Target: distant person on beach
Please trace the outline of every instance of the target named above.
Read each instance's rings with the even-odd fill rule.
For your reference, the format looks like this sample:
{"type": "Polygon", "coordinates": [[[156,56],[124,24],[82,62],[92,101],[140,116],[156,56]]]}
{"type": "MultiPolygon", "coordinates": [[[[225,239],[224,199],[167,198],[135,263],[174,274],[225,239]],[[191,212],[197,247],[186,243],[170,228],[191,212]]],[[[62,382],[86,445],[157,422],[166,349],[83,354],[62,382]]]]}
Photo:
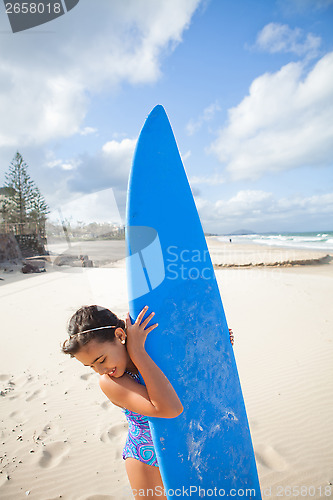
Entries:
{"type": "MultiPolygon", "coordinates": [[[[99,306],[94,305],[81,307],[71,318],[68,327],[69,338],[62,344],[62,351],[77,359],[86,366],[90,366],[100,375],[99,386],[111,402],[124,410],[128,423],[128,434],[125,446],[122,454],[132,491],[136,498],[144,498],[143,492],[156,492],[148,496],[152,498],[163,497],[164,488],[150,431],[147,417],[174,418],[181,414],[183,410],[181,402],[169,381],[145,350],[145,341],[148,333],[157,327],[158,323],[148,326],[154,316],[153,312],[145,317],[148,310],[147,306],[140,312],[133,324],[128,313],[125,322],[109,310],[99,306]],[[145,385],[140,384],[139,371],[144,381],[145,385]]],[[[232,346],[235,341],[231,328],[229,333],[232,346]]]]}

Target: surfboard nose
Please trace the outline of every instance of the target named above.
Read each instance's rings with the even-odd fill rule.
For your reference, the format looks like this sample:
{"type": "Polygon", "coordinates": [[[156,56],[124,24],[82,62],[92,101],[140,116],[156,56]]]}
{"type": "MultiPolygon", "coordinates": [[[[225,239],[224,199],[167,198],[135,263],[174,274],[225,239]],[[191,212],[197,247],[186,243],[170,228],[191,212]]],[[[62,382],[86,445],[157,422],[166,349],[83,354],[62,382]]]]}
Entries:
{"type": "Polygon", "coordinates": [[[165,114],[163,115],[167,116],[166,112],[164,108],[161,104],[157,104],[152,110],[149,115],[149,116],[154,117],[152,116],[158,115],[165,114]]]}

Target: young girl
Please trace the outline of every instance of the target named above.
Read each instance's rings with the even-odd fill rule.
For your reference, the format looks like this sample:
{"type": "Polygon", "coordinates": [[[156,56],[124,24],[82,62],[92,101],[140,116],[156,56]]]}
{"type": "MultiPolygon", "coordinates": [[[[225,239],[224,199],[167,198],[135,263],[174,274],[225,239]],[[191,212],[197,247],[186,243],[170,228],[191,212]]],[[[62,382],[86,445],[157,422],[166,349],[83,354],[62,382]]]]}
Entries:
{"type": "Polygon", "coordinates": [[[125,323],[107,309],[94,305],[80,308],[70,319],[68,330],[69,337],[63,344],[62,351],[74,357],[86,366],[91,366],[100,376],[99,384],[101,389],[111,402],[122,408],[128,421],[129,431],[123,453],[127,473],[135,498],[144,498],[143,492],[147,492],[146,496],[152,498],[161,498],[163,485],[149,428],[147,417],[176,418],[184,409],[170,382],[146,352],[145,341],[147,336],[158,324],[148,326],[154,316],[153,312],[144,319],[148,310],[147,306],[141,311],[133,325],[128,313],[125,323]],[[139,383],[138,372],[140,373],[146,385],[139,383]]]}

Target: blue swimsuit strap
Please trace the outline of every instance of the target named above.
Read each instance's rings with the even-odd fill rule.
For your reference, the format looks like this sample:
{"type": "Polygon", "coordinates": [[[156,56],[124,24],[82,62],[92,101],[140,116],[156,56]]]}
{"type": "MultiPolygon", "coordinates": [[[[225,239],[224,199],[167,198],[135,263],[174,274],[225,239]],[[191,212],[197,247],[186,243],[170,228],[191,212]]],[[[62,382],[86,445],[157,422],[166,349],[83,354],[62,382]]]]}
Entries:
{"type": "Polygon", "coordinates": [[[125,374],[126,373],[128,374],[138,382],[140,382],[140,379],[138,374],[135,374],[129,371],[125,370],[125,374]]]}

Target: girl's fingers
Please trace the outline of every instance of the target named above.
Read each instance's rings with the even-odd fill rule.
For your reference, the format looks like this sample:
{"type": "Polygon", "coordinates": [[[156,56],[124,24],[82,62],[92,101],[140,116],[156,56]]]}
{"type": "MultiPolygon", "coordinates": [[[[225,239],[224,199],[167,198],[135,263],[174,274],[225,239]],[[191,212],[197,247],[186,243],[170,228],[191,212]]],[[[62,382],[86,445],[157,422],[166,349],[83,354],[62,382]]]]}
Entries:
{"type": "Polygon", "coordinates": [[[135,323],[139,323],[140,324],[143,317],[148,309],[148,306],[145,306],[138,315],[136,319],[135,323]]]}
{"type": "Polygon", "coordinates": [[[145,331],[147,334],[151,331],[157,327],[158,327],[158,323],[157,323],[153,325],[152,325],[146,329],[145,330],[145,331]]]}
{"type": "Polygon", "coordinates": [[[141,326],[143,326],[145,328],[147,325],[151,320],[155,314],[153,311],[140,325],[141,326]]]}
{"type": "MultiPolygon", "coordinates": [[[[146,333],[149,333],[152,329],[156,328],[157,324],[153,325],[152,325],[148,328],[146,328],[150,321],[151,321],[155,314],[154,312],[150,313],[148,317],[143,320],[143,318],[146,313],[148,309],[148,306],[145,306],[140,312],[137,317],[135,323],[135,324],[143,328],[146,333]]],[[[130,320],[126,318],[126,321],[130,321],[130,320]]]]}
{"type": "Polygon", "coordinates": [[[125,319],[125,323],[127,327],[128,326],[132,325],[131,319],[129,313],[127,313],[127,315],[125,319]]]}

